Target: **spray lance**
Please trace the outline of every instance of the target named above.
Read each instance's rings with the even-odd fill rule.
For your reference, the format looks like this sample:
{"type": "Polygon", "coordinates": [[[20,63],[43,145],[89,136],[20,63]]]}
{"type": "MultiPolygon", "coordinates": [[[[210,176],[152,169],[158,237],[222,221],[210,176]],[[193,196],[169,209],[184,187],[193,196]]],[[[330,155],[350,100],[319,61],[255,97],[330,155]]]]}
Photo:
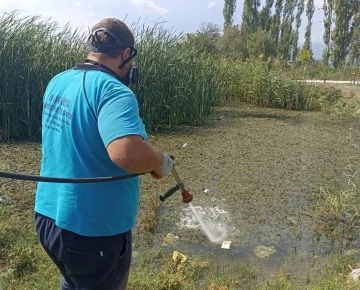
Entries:
{"type": "MultiPolygon", "coordinates": [[[[175,168],[175,165],[174,165],[172,170],[172,174],[174,177],[177,183],[173,186],[168,189],[164,194],[160,195],[160,200],[163,202],[172,195],[179,190],[181,190],[182,200],[185,203],[189,203],[192,201],[193,197],[191,193],[187,190],[186,189],[175,168]]],[[[174,161],[175,157],[171,155],[170,155],[170,159],[171,157],[174,161]]]]}
{"type": "MultiPolygon", "coordinates": [[[[160,195],[160,201],[164,201],[175,193],[179,190],[181,190],[182,199],[183,203],[189,203],[190,208],[197,220],[203,232],[211,242],[216,243],[221,243],[225,237],[226,233],[225,229],[221,228],[215,229],[215,230],[210,227],[206,223],[196,210],[194,206],[191,203],[193,197],[191,193],[186,189],[184,184],[180,178],[176,170],[174,164],[172,171],[172,173],[177,183],[173,186],[168,189],[164,194],[160,195]]],[[[170,156],[174,161],[174,156],[170,155],[170,156]]]]}

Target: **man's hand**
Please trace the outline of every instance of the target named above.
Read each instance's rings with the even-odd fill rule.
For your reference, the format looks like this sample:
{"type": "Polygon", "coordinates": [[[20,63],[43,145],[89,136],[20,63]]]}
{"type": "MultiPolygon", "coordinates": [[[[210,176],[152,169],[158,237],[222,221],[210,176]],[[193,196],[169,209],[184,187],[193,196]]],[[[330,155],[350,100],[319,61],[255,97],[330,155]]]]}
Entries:
{"type": "Polygon", "coordinates": [[[161,179],[171,173],[172,170],[174,165],[174,161],[170,158],[170,156],[164,153],[163,152],[163,156],[164,156],[162,165],[158,168],[150,172],[151,176],[155,178],[156,179],[161,179]]]}

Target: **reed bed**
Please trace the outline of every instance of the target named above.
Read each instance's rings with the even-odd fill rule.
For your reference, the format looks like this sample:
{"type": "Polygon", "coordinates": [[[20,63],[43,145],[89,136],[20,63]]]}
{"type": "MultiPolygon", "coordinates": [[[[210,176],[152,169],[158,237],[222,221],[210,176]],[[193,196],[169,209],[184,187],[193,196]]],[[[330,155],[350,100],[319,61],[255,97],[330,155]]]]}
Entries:
{"type": "MultiPolygon", "coordinates": [[[[235,98],[261,106],[300,110],[321,110],[325,103],[338,101],[340,93],[331,89],[313,88],[284,76],[278,71],[270,68],[266,62],[257,60],[242,62],[231,62],[223,58],[221,54],[206,53],[189,44],[184,35],[165,28],[160,23],[150,26],[133,23],[131,27],[134,32],[139,53],[135,61],[140,71],[140,85],[132,88],[138,98],[142,117],[149,133],[156,132],[159,126],[169,126],[181,124],[201,125],[214,106],[229,98],[235,98]]],[[[87,54],[86,40],[88,33],[67,25],[61,28],[56,22],[36,16],[19,18],[17,12],[5,14],[0,18],[0,32],[3,43],[0,54],[0,140],[6,140],[33,136],[41,132],[42,98],[48,82],[56,74],[72,67],[79,62],[83,62],[87,54]]]]}
{"type": "MultiPolygon", "coordinates": [[[[39,16],[20,18],[14,13],[4,14],[0,20],[0,32],[3,37],[3,44],[0,54],[0,79],[0,139],[18,138],[32,136],[39,133],[41,129],[42,98],[48,82],[56,74],[73,66],[78,62],[84,61],[87,53],[86,40],[87,34],[76,29],[72,31],[70,24],[60,29],[56,22],[41,19],[39,16]]],[[[219,65],[220,60],[204,53],[201,54],[182,40],[182,36],[165,29],[160,24],[152,27],[138,26],[133,28],[139,52],[136,62],[141,74],[139,87],[132,88],[139,99],[143,119],[150,133],[161,125],[190,124],[202,124],[204,117],[211,111],[211,106],[217,103],[224,94],[224,87],[222,82],[216,80],[221,72],[219,65]]]]}

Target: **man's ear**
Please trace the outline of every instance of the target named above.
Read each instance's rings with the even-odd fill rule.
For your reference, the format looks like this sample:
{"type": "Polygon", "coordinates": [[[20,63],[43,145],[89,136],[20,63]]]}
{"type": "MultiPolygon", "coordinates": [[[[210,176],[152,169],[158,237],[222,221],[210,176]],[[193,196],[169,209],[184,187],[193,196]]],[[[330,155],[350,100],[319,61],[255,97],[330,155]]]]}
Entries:
{"type": "Polygon", "coordinates": [[[122,60],[124,61],[130,57],[131,56],[131,52],[130,48],[126,48],[123,53],[122,56],[122,60]]]}

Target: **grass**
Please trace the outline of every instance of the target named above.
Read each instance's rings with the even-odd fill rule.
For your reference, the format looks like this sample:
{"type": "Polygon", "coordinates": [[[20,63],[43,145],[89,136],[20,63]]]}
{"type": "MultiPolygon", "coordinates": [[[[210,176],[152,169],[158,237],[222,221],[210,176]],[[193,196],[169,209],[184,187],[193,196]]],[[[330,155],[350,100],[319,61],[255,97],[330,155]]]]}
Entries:
{"type": "Polygon", "coordinates": [[[355,80],[360,80],[360,73],[359,69],[351,65],[346,64],[340,67],[336,68],[331,67],[325,64],[322,60],[318,60],[311,64],[305,65],[304,66],[298,65],[289,65],[282,60],[272,59],[270,62],[272,68],[281,72],[283,76],[288,77],[290,76],[291,78],[301,80],[306,79],[315,80],[324,80],[347,81],[352,81],[355,76],[355,80]]]}
{"type": "Polygon", "coordinates": [[[354,77],[353,72],[355,75],[355,80],[360,80],[359,70],[353,67],[347,65],[336,69],[326,66],[321,62],[319,62],[307,68],[301,67],[295,67],[283,70],[284,74],[289,75],[294,78],[299,79],[312,79],[327,80],[348,81],[352,81],[354,77]]]}
{"type": "MultiPolygon", "coordinates": [[[[329,180],[328,184],[320,189],[320,195],[318,200],[316,213],[314,216],[314,227],[316,232],[320,233],[324,233],[335,238],[344,237],[350,239],[355,239],[356,232],[360,221],[360,202],[359,175],[360,172],[357,166],[360,160],[359,155],[357,154],[349,156],[347,175],[348,180],[346,185],[335,184],[329,180]]],[[[352,144],[356,152],[360,153],[360,146],[357,144],[352,144]]],[[[348,139],[352,140],[351,133],[348,139]]]]}
{"type": "Polygon", "coordinates": [[[334,92],[335,92],[342,97],[336,99],[338,100],[334,102],[333,101],[332,105],[324,107],[324,111],[338,115],[355,117],[358,118],[360,110],[360,86],[356,86],[348,84],[314,84],[311,86],[320,88],[320,90],[332,88],[334,92]]]}
{"type": "Polygon", "coordinates": [[[334,238],[343,238],[351,240],[356,239],[356,234],[360,219],[360,200],[359,198],[360,192],[357,185],[352,181],[359,176],[356,171],[349,181],[349,185],[345,189],[335,185],[329,185],[321,189],[321,195],[317,205],[318,209],[316,214],[314,217],[314,227],[316,232],[320,234],[323,233],[334,238]]]}
{"type": "MultiPolygon", "coordinates": [[[[147,289],[168,290],[193,290],[197,289],[216,290],[250,289],[255,290],[287,290],[294,289],[323,290],[356,289],[360,284],[350,281],[347,277],[349,270],[343,265],[352,264],[355,269],[356,265],[354,257],[348,257],[336,252],[326,266],[308,270],[316,272],[316,278],[310,280],[305,278],[301,281],[293,279],[291,275],[280,269],[274,281],[270,281],[261,286],[257,280],[259,278],[255,268],[245,260],[240,261],[235,265],[221,265],[209,257],[199,256],[189,256],[186,262],[181,267],[173,261],[171,252],[157,249],[142,248],[134,260],[136,261],[131,273],[128,289],[137,290],[147,289]],[[221,271],[217,270],[221,267],[221,271]]],[[[23,228],[24,224],[32,224],[22,219],[12,223],[12,229],[17,228],[20,232],[13,231],[7,232],[2,228],[2,233],[11,234],[6,244],[12,254],[8,254],[7,263],[2,265],[2,271],[0,277],[5,290],[33,290],[58,289],[59,274],[57,270],[45,255],[42,249],[36,241],[31,226],[23,228]],[[27,239],[18,238],[27,235],[27,239]]]]}

